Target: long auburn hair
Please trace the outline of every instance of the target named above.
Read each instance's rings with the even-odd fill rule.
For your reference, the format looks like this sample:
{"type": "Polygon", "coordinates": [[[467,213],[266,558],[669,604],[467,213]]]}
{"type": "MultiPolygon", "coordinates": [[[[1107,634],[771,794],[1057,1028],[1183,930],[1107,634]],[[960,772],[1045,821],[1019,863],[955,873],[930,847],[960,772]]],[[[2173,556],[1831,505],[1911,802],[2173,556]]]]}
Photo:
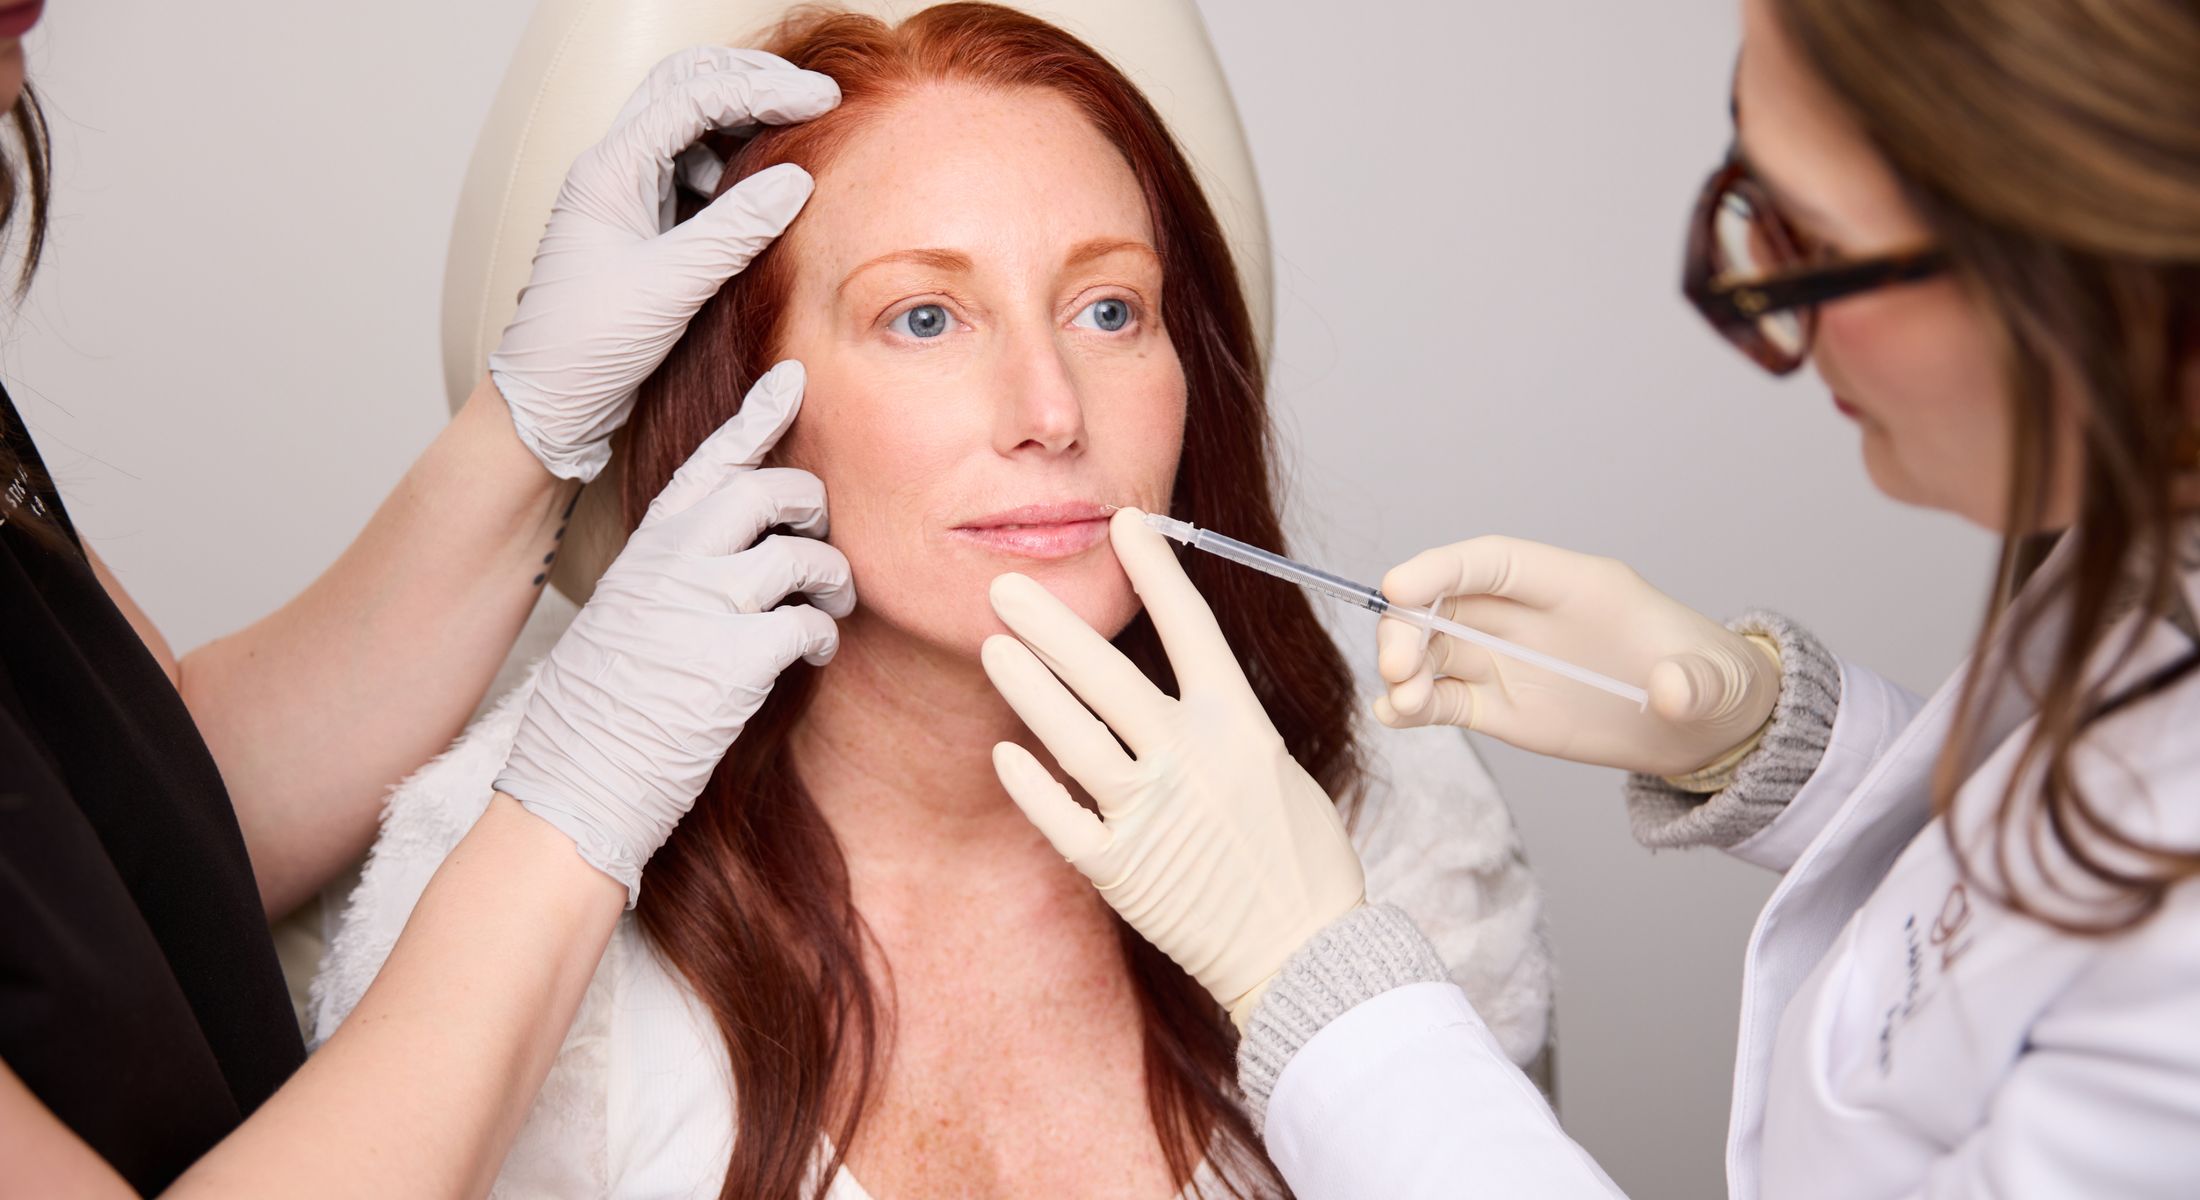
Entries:
{"type": "MultiPolygon", "coordinates": [[[[13,155],[0,155],[0,246],[27,198],[27,213],[17,275],[13,283],[14,298],[19,300],[26,294],[45,247],[50,189],[51,157],[47,123],[34,87],[26,80],[20,96],[7,116],[21,150],[22,169],[19,175],[13,155]]],[[[31,497],[50,488],[50,481],[13,448],[12,437],[29,435],[27,431],[0,430],[0,519],[12,523],[50,550],[68,554],[78,553],[55,517],[32,506],[31,497]],[[20,499],[12,485],[20,479],[25,489],[20,499]]]]}
{"type": "MultiPolygon", "coordinates": [[[[653,859],[637,915],[644,930],[711,1012],[731,1056],[737,1131],[721,1196],[795,1198],[810,1174],[820,1132],[831,1135],[832,1155],[816,1186],[826,1187],[852,1143],[891,1046],[884,1012],[865,967],[866,932],[838,843],[789,763],[789,738],[812,696],[816,674],[799,664],[781,677],[670,841],[653,859]]],[[[893,26],[868,16],[800,10],[763,42],[765,49],[838,81],[843,104],[805,125],[766,128],[733,145],[720,190],[766,166],[793,161],[819,172],[856,130],[913,88],[938,80],[1047,91],[1068,98],[1123,155],[1143,188],[1164,270],[1162,317],[1186,375],[1189,409],[1171,509],[1175,515],[1271,546],[1283,545],[1258,346],[1224,234],[1160,116],[1118,70],[1080,40],[1041,20],[995,4],[955,3],[926,9],[893,26]]],[[[1119,942],[1141,1006],[1148,1111],[1167,1165],[1181,1187],[1206,1155],[1229,1191],[1284,1187],[1234,1097],[1234,1033],[1221,1009],[1188,975],[1118,921],[1119,942]]],[[[621,503],[630,530],[688,453],[734,412],[746,391],[771,364],[794,266],[775,245],[708,302],[660,369],[644,385],[630,428],[621,503]]],[[[1337,798],[1357,797],[1361,770],[1350,719],[1356,696],[1348,669],[1302,593],[1254,573],[1195,556],[1184,567],[1213,607],[1257,694],[1296,759],[1337,798]]],[[[1164,689],[1175,681],[1150,621],[1141,613],[1113,642],[1164,689]]]]}
{"type": "MultiPolygon", "coordinates": [[[[1774,0],[1782,23],[1892,165],[1998,334],[2016,435],[2001,561],[1935,786],[1936,809],[1945,815],[1982,739],[1989,697],[2012,675],[2039,713],[1991,822],[1989,892],[2013,908],[2071,933],[2107,934],[2143,923],[2179,883],[2200,877],[2200,852],[2144,842],[2120,826],[2081,787],[2076,757],[2089,729],[2200,670],[2200,644],[2135,684],[2111,692],[2097,658],[2121,671],[2150,627],[2191,616],[2178,584],[2195,536],[2190,489],[2200,477],[2200,435],[2191,392],[2200,386],[2200,4],[2177,0],[1774,0]],[[2082,418],[2082,497],[2063,563],[2015,596],[2041,559],[2052,445],[2059,370],[2073,383],[2082,418]],[[2007,882],[2021,846],[2059,901],[2079,897],[2048,854],[2048,839],[2088,882],[2089,913],[2020,893],[2007,882]],[[2044,678],[2026,678],[2015,656],[1989,671],[1992,645],[2028,646],[2046,633],[2051,615],[2064,620],[2044,678]],[[2113,634],[2135,594],[2139,617],[2125,640],[2113,634]]],[[[1978,878],[1952,820],[1943,822],[1967,877],[1978,878]]]]}

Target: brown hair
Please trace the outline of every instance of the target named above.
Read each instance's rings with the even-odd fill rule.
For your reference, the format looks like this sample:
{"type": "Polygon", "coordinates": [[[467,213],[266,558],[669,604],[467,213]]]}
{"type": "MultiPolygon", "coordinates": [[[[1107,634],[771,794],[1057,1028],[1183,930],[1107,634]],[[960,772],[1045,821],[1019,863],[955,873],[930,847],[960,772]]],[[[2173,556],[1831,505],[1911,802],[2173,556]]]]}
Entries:
{"type": "MultiPolygon", "coordinates": [[[[643,928],[712,1012],[732,1059],[738,1129],[722,1196],[788,1198],[800,1193],[820,1132],[830,1132],[835,1156],[821,1180],[828,1181],[852,1142],[886,1052],[881,1010],[864,967],[865,927],[851,900],[847,868],[830,829],[790,769],[787,744],[817,677],[800,665],[782,676],[669,844],[654,857],[638,913],[643,928]]],[[[1254,333],[1223,232],[1159,115],[1113,65],[1070,35],[1037,19],[997,5],[962,3],[925,9],[895,27],[866,16],[807,11],[787,20],[764,45],[794,63],[833,76],[845,97],[836,111],[804,125],[763,130],[734,150],[720,188],[770,165],[794,160],[818,171],[857,129],[911,88],[938,79],[1066,96],[1123,155],[1143,188],[1164,270],[1161,315],[1185,372],[1190,407],[1171,511],[1264,545],[1283,545],[1271,471],[1272,445],[1254,333]]],[[[1229,1190],[1283,1186],[1234,1098],[1234,1035],[1222,1010],[1179,968],[1118,922],[1119,940],[1140,1001],[1149,1112],[1169,1169],[1182,1185],[1206,1152],[1229,1190]]],[[[621,504],[630,530],[681,461],[737,408],[738,400],[771,363],[793,264],[774,246],[709,302],[642,392],[631,426],[621,504]]],[[[1194,557],[1184,567],[1212,604],[1257,693],[1294,756],[1336,797],[1357,796],[1360,768],[1350,726],[1355,694],[1348,670],[1301,593],[1254,573],[1194,557]]],[[[1141,614],[1113,641],[1164,689],[1174,681],[1150,621],[1141,614]]]]}
{"type": "MultiPolygon", "coordinates": [[[[2200,444],[2188,393],[2200,354],[2200,6],[2174,0],[1774,0],[1781,20],[1892,166],[2000,337],[2016,437],[2001,564],[1935,784],[1936,808],[1945,815],[1968,766],[1981,754],[1987,697],[2012,676],[2039,712],[1992,822],[1990,891],[2012,907],[2072,933],[2109,933],[2142,923],[2179,882],[2200,877],[2200,853],[2143,842],[2118,825],[2079,784],[2078,752],[2087,732],[2115,712],[2173,685],[2200,669],[2200,646],[2120,691],[2087,666],[2105,651],[2112,671],[2126,666],[2148,628],[2187,609],[2178,584],[2200,444]],[[2075,399],[2081,410],[2082,501],[2065,548],[2067,565],[2015,596],[2037,558],[2047,496],[2056,405],[2075,399]],[[2068,872],[2051,859],[2042,832],[2083,878],[2107,889],[2084,916],[2007,885],[2020,844],[2060,899],[2076,898],[2068,872]],[[2065,619],[2044,678],[1988,664],[1990,646],[2028,646],[2047,635],[2050,611],[2065,619]],[[2129,637],[2110,643],[2134,596],[2140,618],[2129,637]]],[[[1978,877],[1950,821],[1945,823],[1967,876],[1978,877]]]]}
{"type": "MultiPolygon", "coordinates": [[[[12,159],[0,155],[0,244],[18,212],[19,203],[27,193],[29,203],[19,271],[13,289],[19,300],[27,291],[43,252],[47,228],[51,162],[46,120],[33,87],[26,81],[9,117],[21,146],[24,178],[20,178],[12,159]]],[[[0,430],[0,519],[19,527],[50,549],[74,553],[73,547],[52,514],[33,508],[31,500],[38,493],[51,490],[51,483],[10,444],[15,436],[28,437],[28,430],[0,430]],[[25,492],[19,500],[13,485],[21,479],[25,492]]]]}

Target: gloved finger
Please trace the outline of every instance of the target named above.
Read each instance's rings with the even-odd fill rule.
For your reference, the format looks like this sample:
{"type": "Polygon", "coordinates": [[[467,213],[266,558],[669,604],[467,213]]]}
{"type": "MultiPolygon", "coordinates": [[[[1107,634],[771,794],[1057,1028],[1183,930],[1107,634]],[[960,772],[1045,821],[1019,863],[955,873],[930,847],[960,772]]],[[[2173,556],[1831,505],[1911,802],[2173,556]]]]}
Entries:
{"type": "Polygon", "coordinates": [[[988,593],[995,613],[1031,651],[1137,754],[1160,744],[1167,735],[1172,702],[1131,661],[1041,585],[1022,574],[1010,573],[995,577],[988,593]]]}
{"type": "Polygon", "coordinates": [[[748,70],[799,70],[784,58],[764,51],[721,46],[699,45],[670,54],[653,66],[642,82],[629,97],[613,121],[614,126],[626,123],[672,88],[698,75],[721,71],[748,70]]]}
{"type": "Polygon", "coordinates": [[[801,362],[786,359],[768,370],[747,393],[739,411],[699,446],[650,505],[641,526],[677,515],[716,489],[734,472],[756,467],[792,423],[800,408],[806,376],[801,362]]]}
{"type": "Polygon", "coordinates": [[[1448,596],[1470,597],[1487,594],[1501,596],[1539,608],[1552,608],[1566,597],[1569,567],[1588,556],[1520,539],[1491,535],[1428,550],[1391,569],[1382,580],[1382,593],[1393,602],[1421,608],[1448,596]]]}
{"type": "Polygon", "coordinates": [[[1384,618],[1377,622],[1378,674],[1388,684],[1399,684],[1423,670],[1426,663],[1429,640],[1428,632],[1422,628],[1394,618],[1384,618]]]}
{"type": "Polygon", "coordinates": [[[770,610],[792,595],[800,595],[831,617],[844,618],[852,612],[856,601],[849,563],[839,549],[816,539],[774,534],[726,560],[728,580],[727,594],[738,612],[755,613],[770,610]]]}
{"type": "Polygon", "coordinates": [[[701,498],[684,511],[653,526],[653,535],[688,553],[705,556],[735,555],[756,543],[766,530],[782,525],[811,538],[824,532],[826,500],[823,483],[812,473],[796,468],[757,468],[736,473],[712,493],[701,498]]]}
{"type": "MultiPolygon", "coordinates": [[[[682,187],[706,200],[715,196],[723,175],[725,163],[706,143],[697,143],[681,153],[676,160],[675,167],[676,178],[682,187]]],[[[668,228],[673,224],[668,213],[662,224],[668,228]]]]}
{"type": "Polygon", "coordinates": [[[813,178],[797,164],[776,164],[740,181],[701,211],[657,239],[651,251],[657,270],[677,272],[689,282],[688,294],[696,308],[718,291],[726,279],[740,272],[792,222],[814,190],[813,178]]]}
{"type": "Polygon", "coordinates": [[[1145,513],[1131,506],[1119,509],[1110,520],[1110,538],[1117,557],[1152,620],[1182,690],[1225,686],[1245,687],[1244,676],[1207,602],[1188,578],[1167,539],[1144,523],[1145,513]]]}
{"type": "Polygon", "coordinates": [[[1495,689],[1451,679],[1434,679],[1424,698],[1410,702],[1410,706],[1400,706],[1397,688],[1374,700],[1373,711],[1378,720],[1389,727],[1401,729],[1437,725],[1453,725],[1464,729],[1491,732],[1477,721],[1487,720],[1486,705],[1476,702],[1479,695],[1495,695],[1495,689]]]}
{"type": "Polygon", "coordinates": [[[764,647],[773,678],[799,660],[814,666],[823,666],[837,654],[839,639],[837,625],[830,615],[811,605],[789,605],[738,619],[739,636],[754,639],[757,645],[764,647]]]}
{"type": "MultiPolygon", "coordinates": [[[[1678,724],[1713,724],[1734,719],[1750,706],[1753,664],[1720,648],[1696,650],[1666,658],[1653,666],[1649,680],[1649,708],[1656,716],[1678,724]]],[[[1743,641],[1740,653],[1759,654],[1754,647],[1743,641]]]]}
{"type": "Polygon", "coordinates": [[[1014,803],[1066,861],[1076,865],[1090,861],[1108,847],[1112,835],[1103,822],[1077,802],[1061,784],[1055,780],[1028,750],[1009,741],[995,744],[992,756],[998,778],[1014,803]]]}
{"type": "Polygon", "coordinates": [[[1007,635],[992,635],[981,645],[981,662],[991,682],[1062,767],[1094,796],[1106,813],[1112,797],[1120,795],[1133,766],[1107,727],[1092,715],[1024,644],[1007,635]]]}
{"type": "Polygon", "coordinates": [[[841,98],[837,83],[819,72],[796,69],[744,69],[705,72],[668,85],[615,131],[605,144],[609,153],[606,165],[620,172],[620,177],[661,178],[679,154],[711,130],[737,131],[757,124],[786,124],[814,118],[835,107],[841,98]]]}

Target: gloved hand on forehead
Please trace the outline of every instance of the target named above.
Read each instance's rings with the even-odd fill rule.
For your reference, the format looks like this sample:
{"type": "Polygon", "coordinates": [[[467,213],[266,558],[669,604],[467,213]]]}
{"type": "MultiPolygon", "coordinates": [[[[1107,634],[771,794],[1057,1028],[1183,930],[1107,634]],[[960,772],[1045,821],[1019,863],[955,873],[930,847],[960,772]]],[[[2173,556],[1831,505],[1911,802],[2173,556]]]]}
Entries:
{"type": "Polygon", "coordinates": [[[698,190],[715,189],[720,165],[696,141],[712,130],[739,130],[811,119],[837,106],[840,91],[831,79],[758,51],[700,47],[668,57],[649,74],[605,137],[575,161],[558,194],[514,318],[488,363],[493,383],[507,403],[520,438],[556,477],[593,480],[609,459],[609,439],[631,412],[639,386],[661,363],[699,308],[787,227],[811,194],[812,181],[800,167],[785,163],[744,180],[677,228],[671,227],[676,173],[698,190]]]}
{"type": "Polygon", "coordinates": [[[1658,591],[1624,563],[1518,539],[1490,535],[1427,551],[1390,570],[1381,589],[1394,604],[1435,609],[1460,623],[1625,680],[1648,682],[1648,709],[1450,637],[1386,618],[1378,624],[1378,667],[1389,691],[1375,703],[1375,716],[1391,727],[1448,724],[1475,730],[1536,753],[1669,777],[1699,771],[1751,742],[1770,718],[1781,687],[1780,661],[1771,642],[1738,634],[1658,591]]]}
{"type": "Polygon", "coordinates": [[[1364,901],[1363,870],[1330,796],[1296,761],[1265,713],[1205,602],[1179,565],[1170,544],[1133,509],[1122,509],[1110,521],[1113,547],[1161,638],[1181,695],[1164,694],[1123,654],[1038,583],[1020,574],[1001,575],[990,590],[994,610],[1016,636],[992,636],[981,649],[984,667],[998,690],[1061,766],[1097,802],[1097,815],[1083,808],[1028,750],[1007,741],[994,747],[996,771],[1012,799],[1056,848],[1138,932],[1199,980],[1242,1028],[1266,985],[1305,940],[1364,901]]]}

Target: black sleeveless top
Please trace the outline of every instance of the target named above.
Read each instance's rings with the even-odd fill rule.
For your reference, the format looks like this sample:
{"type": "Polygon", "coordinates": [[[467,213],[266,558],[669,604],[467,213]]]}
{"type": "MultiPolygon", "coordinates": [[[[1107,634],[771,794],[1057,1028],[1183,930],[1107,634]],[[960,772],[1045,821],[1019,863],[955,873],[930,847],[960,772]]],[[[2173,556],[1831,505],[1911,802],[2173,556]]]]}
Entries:
{"type": "MultiPolygon", "coordinates": [[[[142,1192],[160,1190],[242,1121],[303,1061],[304,1054],[237,822],[218,769],[175,688],[80,556],[55,551],[11,520],[0,526],[0,1058],[56,1115],[142,1192]]],[[[0,390],[0,431],[21,461],[45,471],[12,404],[0,390]]],[[[57,494],[19,477],[0,486],[23,486],[74,543],[77,535],[57,494]]]]}

